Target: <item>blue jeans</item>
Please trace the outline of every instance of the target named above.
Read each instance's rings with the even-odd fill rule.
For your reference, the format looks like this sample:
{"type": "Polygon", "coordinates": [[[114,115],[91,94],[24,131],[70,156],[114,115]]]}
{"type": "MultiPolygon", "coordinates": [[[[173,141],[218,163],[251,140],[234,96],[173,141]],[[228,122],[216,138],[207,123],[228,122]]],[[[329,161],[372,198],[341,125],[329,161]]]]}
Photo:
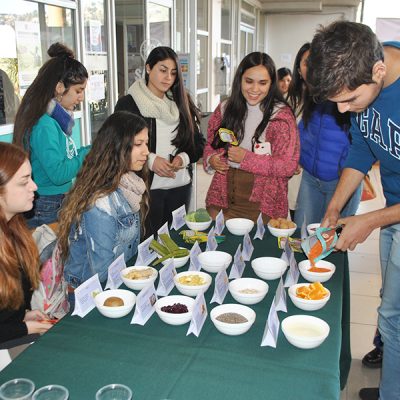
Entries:
{"type": "Polygon", "coordinates": [[[380,236],[380,248],[381,268],[383,288],[381,305],[378,309],[379,318],[378,323],[379,330],[382,336],[384,344],[384,351],[380,389],[380,399],[385,400],[400,399],[400,297],[400,292],[399,288],[400,278],[400,224],[396,224],[382,229],[380,236]]]}
{"type": "MultiPolygon", "coordinates": [[[[307,224],[320,222],[324,216],[330,201],[335,191],[339,179],[327,182],[314,177],[305,170],[303,170],[303,173],[297,200],[297,207],[295,213],[295,222],[299,228],[301,227],[304,217],[306,218],[306,222],[307,224]]],[[[357,210],[360,201],[362,189],[362,184],[361,184],[346,204],[341,213],[342,217],[350,216],[355,214],[357,210]]]]}
{"type": "Polygon", "coordinates": [[[65,196],[63,193],[58,195],[40,195],[35,199],[34,206],[32,212],[27,213],[27,223],[29,228],[35,228],[44,224],[48,224],[57,221],[58,217],[58,213],[61,207],[63,200],[65,196]]]}

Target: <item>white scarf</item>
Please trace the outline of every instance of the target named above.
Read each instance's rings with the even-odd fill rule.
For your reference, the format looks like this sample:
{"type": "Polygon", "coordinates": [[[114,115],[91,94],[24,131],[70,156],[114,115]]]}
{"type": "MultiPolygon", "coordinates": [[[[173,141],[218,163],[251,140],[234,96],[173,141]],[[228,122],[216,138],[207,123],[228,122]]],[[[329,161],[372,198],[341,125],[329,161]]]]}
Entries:
{"type": "Polygon", "coordinates": [[[135,172],[129,172],[122,175],[121,180],[119,186],[124,196],[130,205],[132,210],[134,213],[140,210],[140,205],[142,198],[142,196],[146,189],[146,186],[143,180],[135,172]]]}
{"type": "Polygon", "coordinates": [[[128,89],[128,93],[132,96],[139,109],[140,113],[144,117],[160,119],[166,123],[171,125],[179,123],[179,111],[175,102],[169,99],[166,95],[161,99],[152,93],[148,88],[144,79],[141,79],[134,82],[132,86],[128,89]]]}

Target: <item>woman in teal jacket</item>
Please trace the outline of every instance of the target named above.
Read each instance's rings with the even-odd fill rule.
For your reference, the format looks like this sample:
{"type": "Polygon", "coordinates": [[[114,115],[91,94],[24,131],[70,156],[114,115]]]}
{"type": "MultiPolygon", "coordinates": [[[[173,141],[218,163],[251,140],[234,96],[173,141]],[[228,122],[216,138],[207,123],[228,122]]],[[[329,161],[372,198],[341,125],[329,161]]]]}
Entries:
{"type": "Polygon", "coordinates": [[[88,77],[87,69],[74,58],[72,51],[60,43],[55,43],[48,49],[48,53],[51,58],[41,68],[37,76],[28,89],[22,100],[15,119],[13,142],[22,147],[29,153],[32,166],[33,177],[38,187],[33,212],[27,215],[29,227],[34,227],[53,222],[57,220],[57,215],[66,192],[68,192],[89,148],[77,149],[72,138],[72,129],[74,125],[73,112],[76,106],[82,102],[88,77]]]}

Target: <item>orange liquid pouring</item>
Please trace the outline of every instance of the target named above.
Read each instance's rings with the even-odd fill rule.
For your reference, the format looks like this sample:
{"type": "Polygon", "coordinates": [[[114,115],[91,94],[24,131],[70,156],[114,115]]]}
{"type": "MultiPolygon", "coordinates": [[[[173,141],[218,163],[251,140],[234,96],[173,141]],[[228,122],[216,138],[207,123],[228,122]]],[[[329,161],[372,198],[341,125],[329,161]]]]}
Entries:
{"type": "MultiPolygon", "coordinates": [[[[319,256],[320,256],[323,250],[322,245],[320,241],[317,241],[314,245],[310,250],[309,254],[307,255],[309,259],[311,264],[311,268],[317,268],[315,265],[315,259],[319,256]]],[[[321,272],[323,271],[318,271],[321,272]]]]}
{"type": "Polygon", "coordinates": [[[326,268],[319,267],[315,266],[312,266],[312,267],[308,269],[308,271],[313,272],[321,273],[326,272],[330,272],[330,269],[326,268]]]}

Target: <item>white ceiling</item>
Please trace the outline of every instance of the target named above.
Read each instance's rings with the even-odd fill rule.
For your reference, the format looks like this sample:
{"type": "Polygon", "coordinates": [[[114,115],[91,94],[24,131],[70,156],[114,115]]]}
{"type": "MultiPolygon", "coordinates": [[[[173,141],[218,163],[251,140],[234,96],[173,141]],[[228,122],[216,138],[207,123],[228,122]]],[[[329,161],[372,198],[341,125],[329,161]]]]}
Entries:
{"type": "Polygon", "coordinates": [[[361,1],[361,0],[296,0],[259,0],[263,11],[268,12],[285,12],[308,11],[322,11],[323,7],[357,7],[361,1]]]}

